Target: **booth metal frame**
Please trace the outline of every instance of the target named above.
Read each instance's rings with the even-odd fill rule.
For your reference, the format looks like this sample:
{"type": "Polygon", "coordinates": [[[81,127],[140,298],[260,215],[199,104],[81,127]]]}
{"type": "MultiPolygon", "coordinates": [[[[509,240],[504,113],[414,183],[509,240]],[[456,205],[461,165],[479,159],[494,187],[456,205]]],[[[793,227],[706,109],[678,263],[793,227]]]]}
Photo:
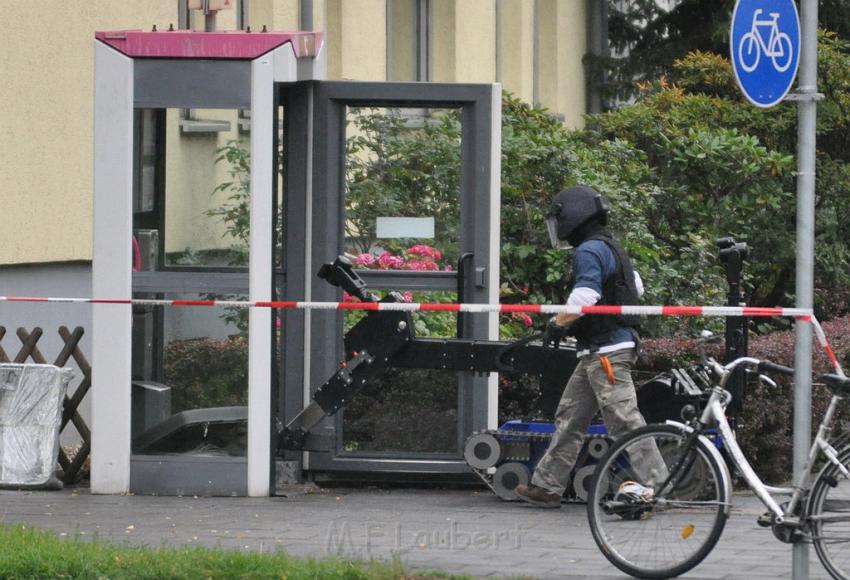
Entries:
{"type": "MultiPolygon", "coordinates": [[[[242,289],[246,274],[191,273],[180,278],[180,289],[167,290],[174,277],[162,272],[132,272],[135,110],[149,108],[231,108],[250,109],[250,248],[247,281],[249,301],[282,299],[337,301],[339,291],[316,279],[314,270],[341,251],[344,212],[340,208],[344,176],[340,130],[346,106],[450,107],[460,109],[463,122],[461,196],[461,252],[474,253],[474,264],[465,280],[442,273],[379,273],[363,275],[372,285],[452,289],[463,283],[467,302],[497,303],[499,286],[499,254],[501,87],[497,84],[368,83],[323,81],[326,69],[322,33],[228,33],[116,31],[95,34],[94,210],[92,289],[94,298],[129,300],[135,292],[202,292],[213,285],[242,289]],[[305,219],[298,243],[285,243],[289,266],[283,280],[273,263],[276,182],[277,108],[298,112],[287,121],[304,142],[287,141],[287,163],[298,166],[298,171],[287,173],[286,191],[299,191],[286,211],[305,219]],[[314,227],[329,235],[317,236],[314,227]]],[[[334,371],[339,358],[311,356],[341,339],[341,321],[304,312],[284,312],[283,367],[276,370],[273,355],[274,328],[270,308],[249,309],[247,482],[236,483],[227,495],[267,496],[274,493],[276,417],[284,421],[309,403],[312,390],[334,371]]],[[[93,305],[92,438],[91,492],[122,493],[134,490],[134,472],[148,481],[167,477],[212,478],[211,467],[189,456],[174,462],[131,455],[132,307],[126,304],[93,305]]],[[[388,457],[349,458],[305,453],[297,459],[302,469],[367,471],[377,469],[456,474],[468,471],[461,458],[398,460],[388,457]]],[[[458,383],[467,389],[468,412],[462,426],[464,433],[496,426],[497,376],[482,377],[467,373],[458,383]]],[[[498,339],[497,315],[474,314],[463,323],[466,339],[498,339]]]]}

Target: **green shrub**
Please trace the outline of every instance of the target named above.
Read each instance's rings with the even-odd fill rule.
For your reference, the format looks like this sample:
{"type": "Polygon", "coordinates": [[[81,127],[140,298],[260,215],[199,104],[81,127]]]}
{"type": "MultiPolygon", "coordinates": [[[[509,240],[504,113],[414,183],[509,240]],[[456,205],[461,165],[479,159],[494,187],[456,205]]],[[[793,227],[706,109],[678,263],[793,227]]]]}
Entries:
{"type": "MultiPolygon", "coordinates": [[[[791,475],[793,442],[793,389],[790,379],[783,376],[771,376],[780,386],[776,389],[753,383],[746,387],[738,432],[738,440],[757,473],[770,482],[788,481],[791,475]]],[[[693,364],[698,361],[695,341],[686,339],[650,339],[643,342],[643,355],[637,368],[643,370],[663,371],[671,368],[693,364]]],[[[752,336],[749,345],[749,356],[770,360],[788,366],[794,366],[794,348],[795,340],[793,331],[780,331],[760,336],[752,336]]],[[[850,368],[850,315],[823,323],[823,328],[843,368],[850,368]]],[[[812,396],[812,427],[816,430],[831,397],[827,388],[815,385],[812,396]]],[[[813,370],[815,376],[833,371],[824,351],[815,340],[813,347],[813,370]]],[[[841,404],[837,418],[839,425],[849,418],[847,404],[841,404]]],[[[709,354],[721,361],[723,356],[722,346],[712,345],[709,354]]]]}
{"type": "MultiPolygon", "coordinates": [[[[733,82],[730,62],[717,54],[693,53],[675,62],[669,77],[647,83],[634,104],[607,113],[590,116],[584,136],[588,144],[599,146],[621,140],[646,162],[648,172],[639,182],[648,196],[636,195],[627,189],[612,201],[617,214],[624,200],[638,210],[629,227],[646,228],[654,255],[644,256],[638,247],[630,246],[640,270],[648,272],[648,298],[657,303],[719,303],[725,291],[717,273],[714,237],[730,234],[749,243],[750,255],[744,283],[748,304],[768,306],[789,305],[793,302],[795,258],[793,225],[796,213],[796,180],[794,160],[797,142],[797,108],[789,103],[765,110],[747,104],[733,82]]],[[[850,245],[846,233],[846,217],[850,211],[850,101],[847,96],[850,85],[850,44],[822,31],[819,38],[819,83],[827,97],[819,104],[816,201],[816,313],[824,319],[846,313],[846,298],[838,306],[827,297],[838,291],[846,297],[850,281],[850,245]]]]}
{"type": "Polygon", "coordinates": [[[455,373],[446,371],[407,369],[390,369],[387,373],[364,387],[344,409],[343,447],[347,451],[455,452],[457,448],[458,416],[458,387],[455,373]]]}
{"type": "Polygon", "coordinates": [[[210,407],[247,405],[247,379],[248,365],[247,338],[243,336],[236,336],[222,340],[203,338],[171,341],[165,348],[165,383],[172,387],[172,412],[177,412],[189,409],[210,407]]]}

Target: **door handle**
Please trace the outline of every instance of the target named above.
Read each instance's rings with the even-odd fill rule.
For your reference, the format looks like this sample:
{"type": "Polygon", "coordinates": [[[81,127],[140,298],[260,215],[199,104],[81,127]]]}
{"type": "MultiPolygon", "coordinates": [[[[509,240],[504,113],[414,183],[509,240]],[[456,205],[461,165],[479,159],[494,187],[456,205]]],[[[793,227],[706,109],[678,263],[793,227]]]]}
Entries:
{"type": "MultiPolygon", "coordinates": [[[[466,303],[468,296],[468,291],[472,289],[470,287],[474,282],[473,273],[475,272],[474,263],[474,253],[470,252],[465,252],[459,257],[457,265],[457,299],[459,303],[466,303]]],[[[458,338],[465,338],[465,327],[468,313],[458,312],[457,317],[457,329],[456,333],[458,338]]]]}

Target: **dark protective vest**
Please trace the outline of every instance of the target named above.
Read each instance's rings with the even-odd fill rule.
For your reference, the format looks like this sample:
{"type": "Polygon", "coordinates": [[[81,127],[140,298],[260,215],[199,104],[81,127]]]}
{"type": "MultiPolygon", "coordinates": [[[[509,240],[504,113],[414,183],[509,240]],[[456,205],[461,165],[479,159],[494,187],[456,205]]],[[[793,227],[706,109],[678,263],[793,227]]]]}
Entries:
{"type": "MultiPolygon", "coordinates": [[[[582,243],[591,240],[599,240],[605,242],[614,254],[616,265],[614,273],[602,281],[602,295],[596,305],[636,305],[640,302],[635,284],[633,268],[629,257],[619,243],[609,235],[598,233],[586,238],[582,243]]],[[[580,317],[570,326],[570,334],[576,338],[579,350],[597,350],[599,346],[608,343],[611,336],[618,328],[632,327],[635,343],[638,339],[637,329],[640,325],[640,316],[604,315],[593,314],[580,317]]],[[[570,280],[570,290],[574,288],[576,280],[574,271],[570,280]]]]}

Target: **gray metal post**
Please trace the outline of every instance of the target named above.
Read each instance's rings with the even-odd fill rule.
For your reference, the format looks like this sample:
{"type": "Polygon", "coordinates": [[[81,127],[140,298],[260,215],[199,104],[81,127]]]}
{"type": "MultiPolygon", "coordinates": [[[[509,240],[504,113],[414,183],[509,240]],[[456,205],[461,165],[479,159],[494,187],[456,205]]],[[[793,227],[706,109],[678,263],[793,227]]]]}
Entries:
{"type": "MultiPolygon", "coordinates": [[[[797,186],[796,257],[796,307],[801,308],[811,308],[813,304],[815,161],[817,77],[817,31],[818,11],[817,0],[803,0],[801,4],[801,55],[798,86],[799,97],[797,166],[798,170],[797,186]]],[[[808,456],[811,436],[811,398],[812,334],[810,323],[797,321],[795,328],[795,364],[793,465],[796,482],[802,482],[803,468],[808,456]]],[[[801,543],[793,545],[792,566],[792,577],[796,580],[805,580],[809,578],[809,550],[806,544],[801,543]]]]}
{"type": "Polygon", "coordinates": [[[314,24],[313,13],[314,9],[312,0],[301,0],[300,5],[300,29],[304,31],[312,31],[314,24]]]}

